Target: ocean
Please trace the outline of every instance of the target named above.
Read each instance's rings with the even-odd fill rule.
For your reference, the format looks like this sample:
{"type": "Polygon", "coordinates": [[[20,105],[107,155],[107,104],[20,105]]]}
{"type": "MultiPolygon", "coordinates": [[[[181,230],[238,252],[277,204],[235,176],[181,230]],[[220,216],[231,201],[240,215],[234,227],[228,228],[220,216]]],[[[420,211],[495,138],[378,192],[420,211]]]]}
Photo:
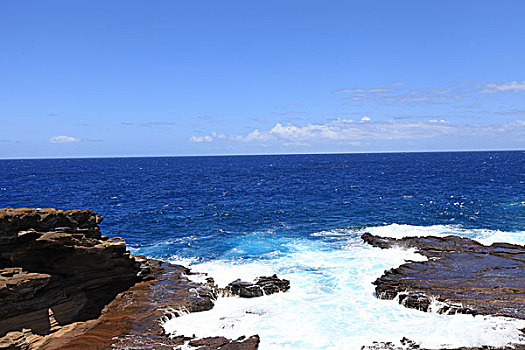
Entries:
{"type": "Polygon", "coordinates": [[[398,341],[405,336],[426,347],[499,346],[519,341],[517,329],[525,328],[525,322],[510,319],[464,315],[442,315],[404,308],[395,301],[380,300],[375,297],[372,282],[387,270],[410,260],[424,260],[422,256],[410,251],[398,249],[383,250],[365,245],[359,237],[364,232],[393,237],[455,234],[488,244],[501,241],[525,245],[525,151],[467,152],[181,157],[12,160],[0,160],[0,207],[52,207],[60,209],[89,208],[104,216],[103,235],[125,237],[131,252],[186,265],[196,271],[207,272],[222,286],[238,278],[250,280],[262,275],[276,274],[291,281],[291,289],[287,292],[252,299],[220,298],[212,311],[183,315],[165,323],[164,328],[171,333],[204,336],[224,335],[231,338],[255,334],[261,335],[261,349],[358,349],[375,341],[398,341]]]}

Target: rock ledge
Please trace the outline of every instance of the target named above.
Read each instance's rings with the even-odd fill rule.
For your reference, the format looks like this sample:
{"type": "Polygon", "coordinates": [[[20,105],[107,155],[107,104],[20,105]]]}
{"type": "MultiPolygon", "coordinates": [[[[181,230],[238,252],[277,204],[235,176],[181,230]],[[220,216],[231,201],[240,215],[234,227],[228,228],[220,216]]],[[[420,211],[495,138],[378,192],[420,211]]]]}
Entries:
{"type": "Polygon", "coordinates": [[[122,238],[110,238],[102,236],[98,225],[103,219],[91,210],[19,209],[6,208],[0,211],[0,349],[169,349],[191,342],[199,345],[201,349],[257,349],[259,342],[259,336],[230,340],[220,337],[212,337],[199,340],[185,337],[170,338],[164,334],[160,321],[175,310],[202,311],[211,309],[217,293],[212,280],[205,284],[190,281],[186,276],[192,274],[188,268],[138,256],[131,256],[122,238]]]}
{"type": "Polygon", "coordinates": [[[374,282],[377,298],[392,299],[398,297],[399,302],[407,307],[427,311],[432,306],[436,307],[432,311],[451,314],[460,313],[502,316],[525,319],[525,246],[505,243],[497,243],[487,246],[471,239],[454,236],[438,237],[407,237],[400,239],[381,237],[366,233],[361,237],[367,243],[380,248],[400,247],[405,248],[414,248],[419,253],[427,257],[428,261],[416,262],[408,262],[386,272],[374,282]]]}

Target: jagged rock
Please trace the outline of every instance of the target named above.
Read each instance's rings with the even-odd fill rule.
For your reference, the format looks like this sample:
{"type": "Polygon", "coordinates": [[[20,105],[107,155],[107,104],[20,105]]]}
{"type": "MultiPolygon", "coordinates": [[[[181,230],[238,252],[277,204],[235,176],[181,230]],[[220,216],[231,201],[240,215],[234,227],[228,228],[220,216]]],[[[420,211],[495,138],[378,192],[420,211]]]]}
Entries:
{"type": "Polygon", "coordinates": [[[419,345],[415,342],[405,337],[404,337],[396,344],[392,342],[375,342],[371,345],[361,347],[361,350],[417,350],[421,349],[419,345]]]}
{"type": "Polygon", "coordinates": [[[222,337],[210,337],[192,340],[187,345],[198,348],[200,350],[211,350],[215,349],[228,350],[248,350],[257,349],[260,341],[259,335],[255,335],[248,338],[243,336],[235,340],[230,340],[226,338],[222,337]]]}
{"type": "Polygon", "coordinates": [[[283,292],[287,291],[290,287],[290,281],[285,279],[279,279],[275,274],[271,276],[262,276],[256,279],[256,285],[261,287],[265,295],[273,294],[274,293],[283,292]]]}
{"type": "Polygon", "coordinates": [[[263,296],[263,292],[261,287],[253,283],[249,282],[244,282],[239,279],[234,281],[227,285],[226,289],[229,295],[236,295],[247,298],[263,296]]]}
{"type": "Polygon", "coordinates": [[[100,348],[127,349],[131,348],[150,349],[173,349],[174,346],[181,345],[188,339],[183,337],[171,339],[165,335],[160,321],[168,316],[173,317],[177,315],[177,310],[186,310],[190,312],[196,312],[210,310],[213,306],[213,299],[196,295],[193,291],[201,285],[191,281],[185,277],[190,271],[183,266],[173,265],[148,258],[150,273],[147,279],[136,284],[127,290],[121,293],[110,303],[103,310],[100,317],[91,321],[89,329],[78,331],[73,328],[67,335],[67,342],[63,335],[60,340],[62,344],[56,349],[84,349],[96,347],[100,348]]]}
{"type": "MultiPolygon", "coordinates": [[[[9,209],[0,209],[0,350],[15,349],[170,349],[188,342],[192,338],[182,337],[171,338],[165,335],[160,321],[168,316],[177,316],[177,310],[196,312],[211,309],[217,296],[217,289],[212,278],[203,284],[190,281],[186,276],[191,274],[190,270],[184,267],[129,254],[123,239],[102,237],[98,224],[103,219],[91,210],[62,211],[53,209],[9,209]]],[[[228,340],[222,345],[221,349],[256,349],[259,341],[258,335],[246,339],[228,340]]]]}
{"type": "Polygon", "coordinates": [[[399,302],[408,307],[428,311],[433,300],[438,309],[433,311],[452,314],[457,313],[480,314],[511,317],[525,319],[525,246],[497,242],[487,247],[471,239],[454,236],[440,237],[407,237],[400,239],[374,236],[366,232],[361,238],[366,242],[376,247],[385,248],[397,247],[412,248],[430,260],[419,262],[408,262],[388,271],[374,282],[377,298],[392,299],[399,295],[399,302]]]}
{"type": "Polygon", "coordinates": [[[257,297],[287,291],[290,287],[290,281],[283,279],[279,279],[275,274],[272,276],[262,276],[258,278],[253,282],[244,282],[239,279],[228,284],[226,288],[224,288],[224,294],[229,295],[235,295],[246,298],[257,297]]]}
{"type": "MultiPolygon", "coordinates": [[[[417,343],[405,337],[404,337],[398,342],[379,342],[375,341],[370,345],[362,346],[360,350],[445,350],[445,349],[433,349],[423,348],[417,343]]],[[[517,345],[513,345],[502,347],[483,346],[479,347],[471,347],[447,348],[447,350],[525,350],[525,345],[515,344],[517,345]]]]}

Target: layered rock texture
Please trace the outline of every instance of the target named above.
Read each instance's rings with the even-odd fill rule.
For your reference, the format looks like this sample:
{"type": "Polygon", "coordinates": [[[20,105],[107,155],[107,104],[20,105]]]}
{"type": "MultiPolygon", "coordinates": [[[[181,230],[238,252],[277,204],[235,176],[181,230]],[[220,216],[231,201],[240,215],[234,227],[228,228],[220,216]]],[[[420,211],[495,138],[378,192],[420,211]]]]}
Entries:
{"type": "Polygon", "coordinates": [[[210,310],[218,292],[211,278],[206,285],[190,281],[186,276],[192,273],[187,268],[129,254],[122,238],[109,238],[102,236],[98,225],[102,218],[90,210],[63,211],[52,209],[0,209],[0,349],[171,349],[175,346],[196,342],[201,349],[256,349],[259,342],[258,336],[230,340],[220,337],[212,337],[198,340],[186,337],[168,338],[163,331],[160,321],[168,315],[176,315],[176,310],[186,310],[192,312],[210,310]]]}
{"type": "MultiPolygon", "coordinates": [[[[289,290],[290,282],[274,276],[262,276],[251,282],[235,281],[222,289],[217,287],[211,277],[204,283],[193,282],[189,277],[194,273],[184,267],[129,254],[122,238],[109,238],[102,236],[99,226],[102,218],[90,210],[63,211],[52,209],[0,209],[0,349],[172,349],[179,346],[203,349],[257,349],[260,338],[255,335],[232,340],[221,337],[195,338],[190,335],[167,337],[161,325],[162,320],[180,315],[180,310],[191,312],[210,310],[218,294],[245,297],[256,297],[289,290]]],[[[362,239],[375,247],[388,248],[396,246],[415,249],[429,260],[421,262],[409,262],[388,271],[375,281],[377,297],[387,299],[397,298],[405,306],[427,311],[433,306],[437,312],[454,313],[487,314],[525,319],[525,246],[500,243],[485,246],[473,240],[454,236],[442,237],[414,237],[395,239],[363,234],[362,239]]],[[[399,349],[391,343],[376,343],[368,349],[399,349]]],[[[420,349],[416,343],[402,339],[402,349],[420,349]]]]}
{"type": "Polygon", "coordinates": [[[31,328],[35,334],[47,334],[56,326],[97,317],[104,306],[108,303],[120,292],[132,286],[138,279],[139,266],[130,256],[122,239],[118,238],[103,238],[98,225],[103,218],[88,210],[75,210],[69,211],[18,209],[3,209],[0,213],[0,297],[3,302],[0,306],[0,337],[9,331],[24,328],[31,328]]]}
{"type": "Polygon", "coordinates": [[[417,262],[409,262],[388,271],[374,282],[377,297],[384,299],[393,299],[397,296],[400,303],[407,307],[428,311],[431,305],[440,313],[460,313],[494,315],[525,319],[525,246],[497,242],[487,247],[471,239],[454,236],[440,237],[407,237],[400,239],[380,237],[366,233],[361,237],[364,241],[376,247],[385,248],[397,247],[412,248],[429,259],[427,261],[417,262]]]}

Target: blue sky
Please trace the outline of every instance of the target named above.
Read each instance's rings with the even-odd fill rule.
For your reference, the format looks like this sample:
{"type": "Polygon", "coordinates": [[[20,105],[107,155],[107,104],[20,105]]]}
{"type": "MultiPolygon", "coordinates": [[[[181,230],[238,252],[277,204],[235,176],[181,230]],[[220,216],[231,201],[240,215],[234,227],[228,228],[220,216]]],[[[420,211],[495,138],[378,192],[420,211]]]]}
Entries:
{"type": "Polygon", "coordinates": [[[291,153],[525,149],[525,1],[177,1],[173,0],[141,1],[41,1],[5,0],[0,5],[0,158],[291,153]]]}

